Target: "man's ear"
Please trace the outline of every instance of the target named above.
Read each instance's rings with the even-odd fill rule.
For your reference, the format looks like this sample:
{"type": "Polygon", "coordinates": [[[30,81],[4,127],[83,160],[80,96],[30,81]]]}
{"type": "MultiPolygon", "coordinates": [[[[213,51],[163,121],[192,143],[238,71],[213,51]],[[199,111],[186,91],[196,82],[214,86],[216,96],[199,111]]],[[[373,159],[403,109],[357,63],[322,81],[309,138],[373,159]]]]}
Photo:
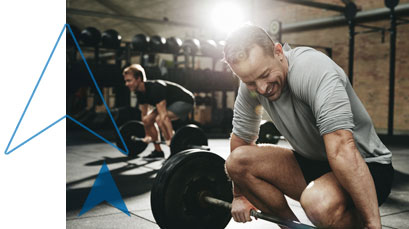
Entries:
{"type": "Polygon", "coordinates": [[[283,53],[282,45],[281,44],[277,42],[277,43],[274,44],[274,56],[279,58],[282,57],[283,53]]]}

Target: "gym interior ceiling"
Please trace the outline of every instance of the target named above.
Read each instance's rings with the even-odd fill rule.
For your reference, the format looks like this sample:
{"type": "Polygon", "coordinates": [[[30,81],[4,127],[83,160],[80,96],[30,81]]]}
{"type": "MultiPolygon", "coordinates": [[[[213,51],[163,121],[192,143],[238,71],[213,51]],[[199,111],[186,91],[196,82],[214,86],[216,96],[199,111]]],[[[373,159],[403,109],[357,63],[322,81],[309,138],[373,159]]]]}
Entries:
{"type": "MultiPolygon", "coordinates": [[[[82,29],[89,26],[95,27],[102,31],[109,29],[114,28],[121,34],[124,40],[131,40],[132,36],[138,33],[143,33],[147,35],[160,35],[165,37],[176,36],[183,38],[193,36],[197,38],[214,39],[220,39],[226,34],[218,34],[213,23],[213,10],[222,2],[217,0],[205,0],[201,1],[185,0],[135,0],[131,1],[111,0],[96,0],[92,1],[82,0],[67,0],[67,22],[76,26],[82,29]]],[[[342,15],[338,12],[314,8],[309,9],[321,13],[302,14],[302,17],[295,15],[290,16],[286,15],[289,11],[305,10],[305,6],[286,3],[282,1],[264,0],[238,0],[233,2],[237,5],[244,16],[243,21],[250,21],[262,26],[267,26],[272,19],[279,19],[286,23],[291,23],[324,17],[342,15]],[[289,4],[292,7],[288,9],[289,4]]],[[[331,1],[324,1],[341,7],[345,4],[340,0],[333,0],[331,1]]]]}

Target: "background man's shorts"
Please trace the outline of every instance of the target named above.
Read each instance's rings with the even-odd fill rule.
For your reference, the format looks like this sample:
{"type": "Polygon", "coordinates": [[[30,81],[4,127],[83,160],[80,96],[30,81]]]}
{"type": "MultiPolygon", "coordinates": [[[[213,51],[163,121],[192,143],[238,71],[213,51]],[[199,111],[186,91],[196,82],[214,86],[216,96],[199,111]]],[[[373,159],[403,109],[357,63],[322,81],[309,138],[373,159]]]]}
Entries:
{"type": "MultiPolygon", "coordinates": [[[[371,163],[367,163],[369,169],[374,181],[377,194],[378,202],[379,206],[384,202],[390,193],[394,174],[394,170],[391,164],[382,164],[373,162],[371,163]]],[[[295,157],[300,167],[305,179],[307,185],[312,181],[318,178],[327,173],[332,171],[329,165],[328,161],[317,161],[308,159],[293,151],[295,157]]]]}
{"type": "Polygon", "coordinates": [[[187,116],[193,109],[193,104],[181,101],[177,101],[167,106],[167,110],[171,111],[182,120],[185,120],[187,116]]]}

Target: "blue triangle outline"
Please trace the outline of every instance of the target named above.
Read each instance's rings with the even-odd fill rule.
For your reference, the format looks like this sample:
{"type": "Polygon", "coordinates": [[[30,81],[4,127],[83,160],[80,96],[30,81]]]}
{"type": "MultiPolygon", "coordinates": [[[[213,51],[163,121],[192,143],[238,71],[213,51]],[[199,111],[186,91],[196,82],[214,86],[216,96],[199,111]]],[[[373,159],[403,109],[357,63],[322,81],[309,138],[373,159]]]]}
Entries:
{"type": "Polygon", "coordinates": [[[105,142],[117,149],[123,154],[128,155],[129,151],[117,126],[116,122],[115,122],[98,85],[93,75],[78,43],[69,25],[70,24],[64,24],[63,28],[46,63],[38,80],[30,97],[20,118],[14,131],[6,148],[4,154],[8,155],[36,137],[59,122],[67,118],[68,118],[76,123],[86,130],[93,134],[105,142]],[[97,90],[99,95],[102,100],[105,107],[114,126],[116,131],[119,136],[122,143],[125,147],[125,151],[119,148],[115,145],[75,119],[68,115],[65,115],[54,122],[29,138],[21,143],[17,146],[10,150],[9,148],[12,142],[24,116],[38,87],[39,84],[44,74],[53,55],[55,50],[58,45],[61,38],[66,28],[68,28],[69,31],[82,58],[97,90]]]}
{"type": "Polygon", "coordinates": [[[78,216],[80,216],[84,214],[98,205],[105,201],[114,207],[120,210],[129,216],[130,214],[122,197],[115,183],[107,165],[105,160],[98,174],[83,206],[78,216]],[[102,192],[100,187],[104,188],[102,192]],[[114,200],[111,199],[114,198],[114,200]]]}

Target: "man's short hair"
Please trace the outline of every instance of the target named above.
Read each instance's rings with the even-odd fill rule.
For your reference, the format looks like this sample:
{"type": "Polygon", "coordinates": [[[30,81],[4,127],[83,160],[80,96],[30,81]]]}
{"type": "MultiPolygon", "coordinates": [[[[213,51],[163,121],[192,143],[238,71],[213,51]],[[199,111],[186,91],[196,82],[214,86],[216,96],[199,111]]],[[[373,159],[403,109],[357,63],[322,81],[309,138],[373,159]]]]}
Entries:
{"type": "Polygon", "coordinates": [[[133,64],[127,67],[123,70],[123,75],[130,74],[132,74],[136,80],[141,77],[143,81],[146,81],[146,75],[144,69],[141,65],[137,64],[133,64]]]}
{"type": "Polygon", "coordinates": [[[254,45],[258,45],[263,49],[265,54],[269,55],[274,56],[274,42],[265,30],[261,27],[249,24],[244,24],[244,25],[235,30],[229,34],[226,40],[226,44],[224,48],[224,61],[229,65],[238,63],[240,61],[247,59],[250,50],[254,45]]]}

